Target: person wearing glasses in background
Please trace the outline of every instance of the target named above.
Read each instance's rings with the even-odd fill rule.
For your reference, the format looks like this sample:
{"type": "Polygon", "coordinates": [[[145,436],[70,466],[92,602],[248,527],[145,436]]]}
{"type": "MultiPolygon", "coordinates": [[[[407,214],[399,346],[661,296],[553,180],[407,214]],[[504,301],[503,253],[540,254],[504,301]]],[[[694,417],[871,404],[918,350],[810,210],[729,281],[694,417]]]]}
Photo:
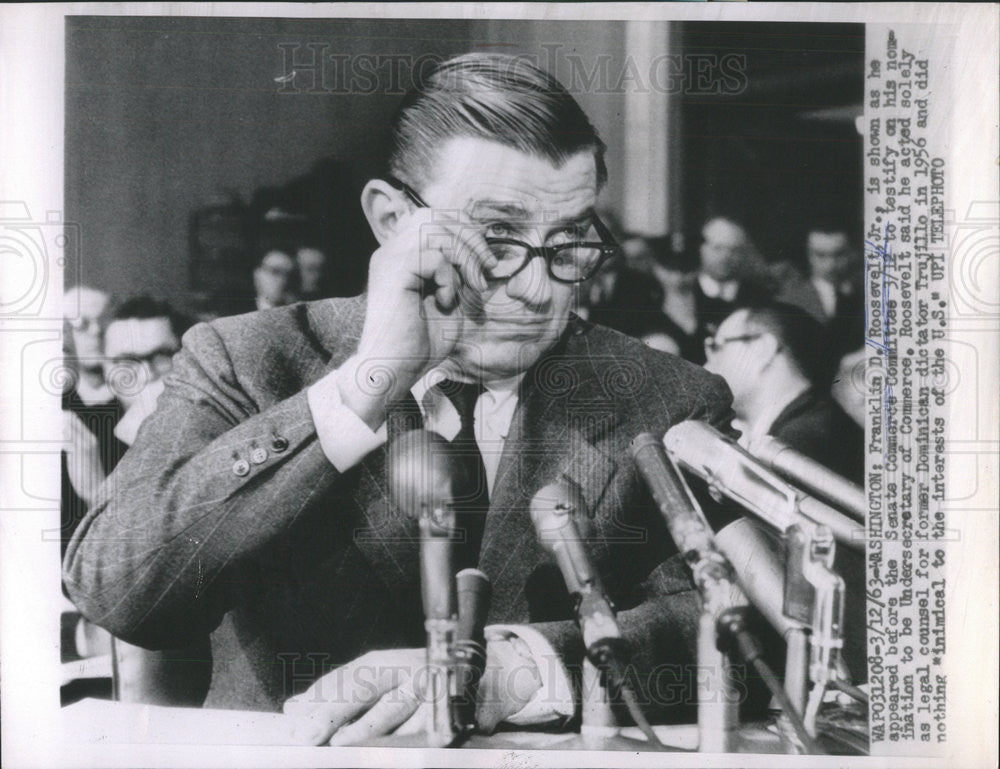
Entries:
{"type": "Polygon", "coordinates": [[[115,429],[115,435],[127,445],[133,444],[140,423],[155,409],[156,401],[164,386],[163,377],[171,371],[173,357],[180,348],[180,338],[190,325],[189,321],[166,302],[147,296],[139,296],[126,301],[116,308],[105,332],[104,343],[104,374],[109,387],[124,409],[125,414],[115,429]]]}
{"type": "Polygon", "coordinates": [[[488,499],[461,552],[493,582],[486,672],[479,690],[478,722],[487,732],[501,723],[566,725],[579,710],[576,675],[584,652],[558,568],[537,541],[527,509],[538,488],[565,477],[579,484],[595,531],[588,547],[617,606],[641,694],[653,718],[694,720],[696,602],[690,578],[628,456],[629,443],[643,429],[662,434],[676,422],[699,417],[724,429],[731,419],[730,394],[722,378],[571,314],[574,299],[618,247],[593,211],[606,176],[603,143],[573,97],[551,76],[516,57],[472,53],[439,64],[403,102],[393,121],[387,175],[366,184],[360,202],[379,245],[371,257],[366,295],[350,299],[327,299],[198,325],[188,333],[159,403],[75,538],[65,559],[65,579],[75,600],[92,619],[132,642],[159,649],[210,631],[215,665],[206,706],[286,711],[301,742],[349,745],[381,734],[422,731],[427,715],[412,677],[424,664],[417,525],[386,498],[386,445],[402,428],[422,426],[450,440],[472,435],[480,454],[488,499]]]}

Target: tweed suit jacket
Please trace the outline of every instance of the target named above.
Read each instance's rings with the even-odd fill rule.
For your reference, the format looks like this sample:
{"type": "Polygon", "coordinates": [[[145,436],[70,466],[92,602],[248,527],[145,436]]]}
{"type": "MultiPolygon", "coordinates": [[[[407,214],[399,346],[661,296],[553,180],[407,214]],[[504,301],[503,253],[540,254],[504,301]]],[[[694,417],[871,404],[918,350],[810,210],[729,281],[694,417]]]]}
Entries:
{"type": "MultiPolygon", "coordinates": [[[[83,614],[127,641],[151,648],[176,647],[211,632],[214,668],[207,706],[275,710],[327,671],[373,649],[423,646],[417,523],[401,514],[387,498],[385,447],[372,452],[357,466],[342,474],[329,463],[318,440],[304,390],[355,352],[364,316],[364,298],[323,300],[199,324],[187,333],[157,406],[71,541],[64,563],[64,582],[83,614]]],[[[645,429],[661,436],[671,424],[694,417],[728,429],[731,395],[723,380],[675,357],[573,316],[562,340],[525,375],[495,481],[480,554],[480,567],[493,582],[490,623],[533,623],[572,669],[584,653],[560,573],[536,539],[529,514],[529,500],[540,487],[565,476],[579,484],[595,526],[588,547],[616,605],[644,696],[669,716],[694,687],[694,647],[697,606],[689,577],[634,467],[627,451],[631,438],[645,429]],[[660,691],[645,691],[651,680],[660,691]]]]}

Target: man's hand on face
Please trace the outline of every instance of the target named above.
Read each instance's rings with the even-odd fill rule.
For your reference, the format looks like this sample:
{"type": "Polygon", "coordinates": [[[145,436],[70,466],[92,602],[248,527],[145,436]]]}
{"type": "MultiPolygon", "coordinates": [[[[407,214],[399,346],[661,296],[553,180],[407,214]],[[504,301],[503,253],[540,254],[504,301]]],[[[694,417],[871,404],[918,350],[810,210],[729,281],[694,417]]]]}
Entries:
{"type": "Polygon", "coordinates": [[[384,420],[384,407],[409,390],[422,375],[449,356],[459,338],[464,320],[470,313],[474,314],[487,285],[483,270],[495,265],[496,261],[478,228],[456,213],[454,222],[433,218],[432,210],[419,208],[402,217],[396,235],[375,251],[370,262],[366,315],[357,353],[344,368],[339,383],[342,398],[361,418],[375,427],[384,420]]]}
{"type": "MultiPolygon", "coordinates": [[[[307,691],[288,700],[283,708],[290,720],[294,739],[301,744],[341,746],[362,743],[366,740],[389,734],[413,734],[426,730],[430,708],[424,692],[427,674],[425,649],[399,649],[370,652],[318,679],[307,691]]],[[[489,641],[487,648],[487,666],[480,682],[477,700],[477,720],[481,731],[491,732],[503,720],[520,711],[540,687],[541,681],[534,663],[517,651],[510,640],[489,641]]]]}

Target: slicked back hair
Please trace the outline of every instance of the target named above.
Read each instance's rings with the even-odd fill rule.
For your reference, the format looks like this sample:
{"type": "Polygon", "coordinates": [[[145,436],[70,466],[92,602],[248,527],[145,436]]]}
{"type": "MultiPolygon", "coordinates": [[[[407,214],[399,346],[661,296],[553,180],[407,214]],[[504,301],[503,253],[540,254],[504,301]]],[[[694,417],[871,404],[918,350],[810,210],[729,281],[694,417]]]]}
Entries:
{"type": "Polygon", "coordinates": [[[482,138],[547,160],[557,167],[582,151],[593,151],[599,188],[606,182],[605,145],[575,99],[555,78],[520,57],[497,54],[469,53],[439,63],[404,99],[392,121],[389,156],[389,173],[419,190],[422,182],[431,181],[438,152],[448,140],[459,137],[482,138]]]}

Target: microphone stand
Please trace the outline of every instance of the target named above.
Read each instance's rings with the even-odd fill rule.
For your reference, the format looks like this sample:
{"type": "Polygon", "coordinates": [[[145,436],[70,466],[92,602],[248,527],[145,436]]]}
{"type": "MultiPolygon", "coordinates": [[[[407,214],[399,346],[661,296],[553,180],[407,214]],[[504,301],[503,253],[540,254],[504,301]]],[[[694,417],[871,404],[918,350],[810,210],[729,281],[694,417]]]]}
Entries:
{"type": "Polygon", "coordinates": [[[455,588],[450,569],[450,552],[454,527],[454,510],[438,508],[432,511],[423,511],[419,521],[421,540],[421,572],[425,614],[427,679],[424,696],[431,704],[427,727],[428,747],[447,747],[455,741],[457,735],[452,721],[452,702],[457,693],[457,659],[454,654],[454,643],[458,622],[455,606],[455,588]]]}
{"type": "Polygon", "coordinates": [[[811,632],[808,637],[809,655],[803,654],[802,638],[790,638],[786,659],[786,690],[796,710],[801,713],[807,734],[815,739],[818,710],[830,682],[842,678],[839,656],[843,643],[843,611],[844,581],[832,568],[836,544],[831,528],[806,515],[798,503],[805,495],[762,466],[742,448],[707,424],[696,422],[684,422],[668,430],[663,442],[669,454],[682,466],[705,480],[713,496],[730,498],[782,533],[786,552],[783,608],[785,616],[807,626],[811,632]],[[713,464],[693,460],[684,446],[707,445],[706,434],[718,449],[713,464]],[[801,682],[807,677],[813,685],[806,695],[801,682]],[[713,465],[719,466],[719,473],[712,470],[713,465]]]}
{"type": "Polygon", "coordinates": [[[672,538],[692,570],[693,580],[701,599],[697,644],[698,680],[698,722],[700,751],[724,753],[734,752],[738,748],[739,695],[736,690],[729,656],[718,644],[720,616],[728,610],[736,608],[746,609],[750,603],[739,587],[736,574],[730,562],[718,549],[698,504],[659,440],[648,432],[636,437],[631,447],[632,456],[654,499],[663,514],[672,538]]]}
{"type": "Polygon", "coordinates": [[[390,494],[397,506],[407,515],[417,519],[420,538],[420,573],[426,637],[426,685],[422,692],[424,701],[431,703],[425,737],[429,747],[448,747],[474,730],[476,689],[485,662],[483,631],[490,586],[485,575],[475,570],[465,570],[456,577],[453,571],[452,551],[455,538],[456,518],[453,481],[460,469],[454,458],[454,448],[437,434],[422,430],[413,430],[399,435],[390,448],[388,459],[390,494]]]}

